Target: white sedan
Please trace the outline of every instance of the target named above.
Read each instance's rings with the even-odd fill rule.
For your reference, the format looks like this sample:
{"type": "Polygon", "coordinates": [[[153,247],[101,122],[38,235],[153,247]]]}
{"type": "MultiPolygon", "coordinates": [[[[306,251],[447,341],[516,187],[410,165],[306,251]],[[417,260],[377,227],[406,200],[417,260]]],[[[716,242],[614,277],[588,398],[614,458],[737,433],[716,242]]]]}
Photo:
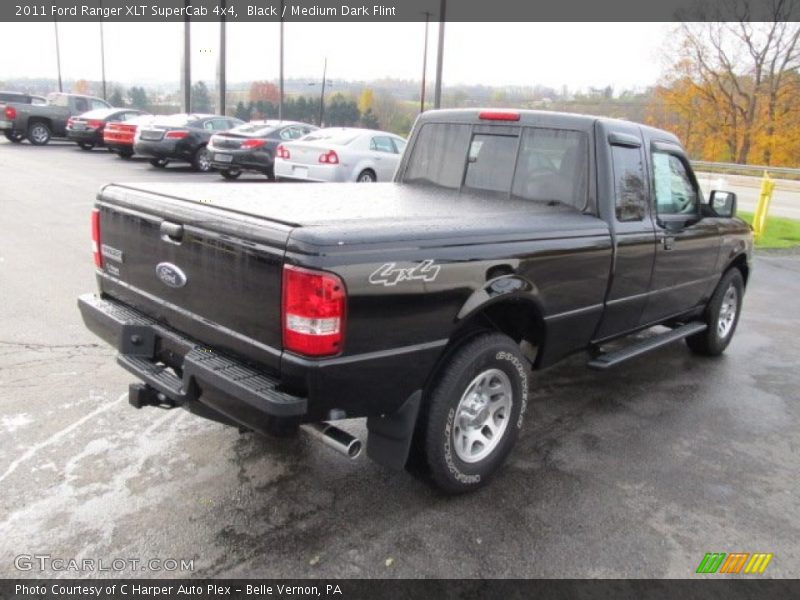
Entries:
{"type": "Polygon", "coordinates": [[[276,150],[275,175],[277,179],[303,180],[325,182],[379,182],[391,181],[406,144],[404,139],[391,133],[357,128],[324,128],[316,131],[296,141],[282,143],[276,150]]]}

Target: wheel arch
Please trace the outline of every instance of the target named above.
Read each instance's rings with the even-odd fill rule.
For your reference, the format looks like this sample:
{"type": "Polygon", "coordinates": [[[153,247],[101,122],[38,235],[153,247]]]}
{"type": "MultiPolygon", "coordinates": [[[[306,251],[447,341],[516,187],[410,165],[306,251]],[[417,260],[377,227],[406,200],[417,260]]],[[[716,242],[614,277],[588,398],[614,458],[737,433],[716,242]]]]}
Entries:
{"type": "Polygon", "coordinates": [[[732,268],[737,268],[741,273],[746,288],[750,273],[750,266],[745,253],[740,253],[729,261],[723,273],[726,272],[732,268]]]}

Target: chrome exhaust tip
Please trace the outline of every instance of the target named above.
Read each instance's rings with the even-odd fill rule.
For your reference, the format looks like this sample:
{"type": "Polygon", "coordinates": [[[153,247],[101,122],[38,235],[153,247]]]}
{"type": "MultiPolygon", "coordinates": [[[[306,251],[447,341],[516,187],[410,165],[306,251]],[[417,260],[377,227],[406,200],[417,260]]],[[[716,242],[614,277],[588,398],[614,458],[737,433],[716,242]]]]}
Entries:
{"type": "Polygon", "coordinates": [[[341,429],[327,422],[320,422],[318,423],[307,424],[302,426],[307,432],[324,443],[326,445],[351,459],[356,459],[361,453],[363,447],[361,440],[341,429]]]}

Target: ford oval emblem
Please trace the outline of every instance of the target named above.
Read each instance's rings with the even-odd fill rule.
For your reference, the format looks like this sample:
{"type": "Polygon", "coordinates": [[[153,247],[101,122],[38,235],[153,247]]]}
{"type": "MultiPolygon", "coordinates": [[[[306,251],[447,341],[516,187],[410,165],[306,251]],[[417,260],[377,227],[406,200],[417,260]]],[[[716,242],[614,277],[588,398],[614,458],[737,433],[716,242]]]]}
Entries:
{"type": "Polygon", "coordinates": [[[173,264],[166,262],[161,262],[156,267],[156,275],[166,285],[173,288],[180,288],[186,285],[187,281],[187,278],[185,274],[180,268],[173,264]]]}

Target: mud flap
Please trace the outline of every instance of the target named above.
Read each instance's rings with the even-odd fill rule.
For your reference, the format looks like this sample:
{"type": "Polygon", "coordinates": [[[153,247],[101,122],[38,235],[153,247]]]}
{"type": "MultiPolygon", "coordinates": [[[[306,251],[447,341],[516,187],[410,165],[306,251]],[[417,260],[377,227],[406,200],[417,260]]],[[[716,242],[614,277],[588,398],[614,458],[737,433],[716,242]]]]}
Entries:
{"type": "Polygon", "coordinates": [[[379,417],[368,417],[367,422],[368,435],[367,444],[367,456],[374,461],[383,466],[397,470],[403,470],[407,461],[417,418],[421,402],[421,390],[416,390],[395,413],[379,417]]]}

